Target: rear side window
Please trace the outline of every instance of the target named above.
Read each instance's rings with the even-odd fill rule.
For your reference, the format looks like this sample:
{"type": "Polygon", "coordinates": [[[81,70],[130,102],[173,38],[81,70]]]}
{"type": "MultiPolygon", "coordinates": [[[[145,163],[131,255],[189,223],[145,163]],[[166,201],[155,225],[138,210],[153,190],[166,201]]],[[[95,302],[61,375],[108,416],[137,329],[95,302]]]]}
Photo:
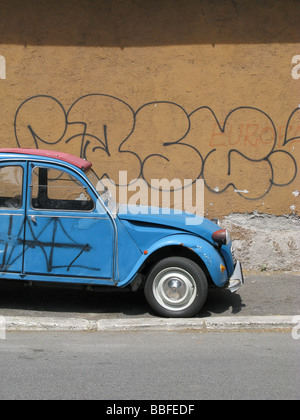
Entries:
{"type": "Polygon", "coordinates": [[[23,176],[23,168],[19,166],[0,166],[0,209],[18,209],[22,207],[22,198],[23,176]]]}
{"type": "Polygon", "coordinates": [[[42,210],[76,211],[90,211],[94,209],[94,203],[88,193],[86,188],[74,177],[67,172],[50,168],[42,167],[35,167],[32,172],[32,184],[31,205],[33,209],[42,210]]]}

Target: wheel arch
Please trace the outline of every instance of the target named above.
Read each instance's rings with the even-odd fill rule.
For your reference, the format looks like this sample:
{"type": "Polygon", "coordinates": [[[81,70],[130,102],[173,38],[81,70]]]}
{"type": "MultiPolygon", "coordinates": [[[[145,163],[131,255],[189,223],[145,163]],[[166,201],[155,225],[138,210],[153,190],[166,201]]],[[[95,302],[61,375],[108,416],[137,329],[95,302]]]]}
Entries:
{"type": "Polygon", "coordinates": [[[192,249],[187,247],[183,245],[168,245],[158,249],[151,254],[144,263],[140,270],[140,274],[142,274],[145,279],[152,268],[155,265],[160,261],[166,258],[171,257],[181,257],[186,258],[193,261],[202,269],[206,276],[209,285],[213,285],[213,282],[209,272],[204,262],[199,255],[195,253],[192,249]]]}

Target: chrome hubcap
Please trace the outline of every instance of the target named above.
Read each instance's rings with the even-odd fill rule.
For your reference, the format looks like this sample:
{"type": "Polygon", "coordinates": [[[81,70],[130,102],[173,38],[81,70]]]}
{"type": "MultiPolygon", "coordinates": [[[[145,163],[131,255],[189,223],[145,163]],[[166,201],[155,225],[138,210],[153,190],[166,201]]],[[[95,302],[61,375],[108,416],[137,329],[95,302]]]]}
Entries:
{"type": "Polygon", "coordinates": [[[169,310],[177,311],[182,310],[190,306],[196,297],[197,290],[194,278],[185,270],[177,267],[170,267],[161,271],[155,278],[153,284],[153,292],[156,299],[160,304],[160,305],[169,310]]]}

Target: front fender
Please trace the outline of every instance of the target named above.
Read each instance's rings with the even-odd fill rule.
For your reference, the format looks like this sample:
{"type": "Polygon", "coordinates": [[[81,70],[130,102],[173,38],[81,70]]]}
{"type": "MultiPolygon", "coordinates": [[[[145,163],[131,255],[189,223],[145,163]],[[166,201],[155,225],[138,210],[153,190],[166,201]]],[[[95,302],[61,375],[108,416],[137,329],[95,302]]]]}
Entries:
{"type": "Polygon", "coordinates": [[[172,246],[183,246],[193,251],[197,255],[198,255],[206,267],[214,284],[219,287],[223,287],[228,281],[228,275],[226,267],[222,273],[220,264],[225,265],[223,259],[213,245],[202,239],[200,237],[188,234],[175,234],[161,239],[150,246],[139,259],[126,279],[120,279],[118,286],[121,287],[127,286],[136,276],[140,269],[149,257],[156,251],[172,246]]]}

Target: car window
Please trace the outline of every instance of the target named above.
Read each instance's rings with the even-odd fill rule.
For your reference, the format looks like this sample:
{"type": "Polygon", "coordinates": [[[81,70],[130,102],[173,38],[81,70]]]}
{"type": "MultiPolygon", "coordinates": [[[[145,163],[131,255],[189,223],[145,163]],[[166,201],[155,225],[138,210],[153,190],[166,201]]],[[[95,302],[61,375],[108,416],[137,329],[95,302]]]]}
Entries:
{"type": "Polygon", "coordinates": [[[35,167],[32,172],[32,182],[31,203],[32,209],[43,210],[81,211],[90,211],[94,209],[94,203],[87,191],[87,189],[73,176],[65,171],[43,167],[35,167]]]}
{"type": "Polygon", "coordinates": [[[22,196],[23,174],[23,168],[19,166],[5,166],[0,168],[0,208],[5,208],[18,209],[22,207],[22,196]]]}

